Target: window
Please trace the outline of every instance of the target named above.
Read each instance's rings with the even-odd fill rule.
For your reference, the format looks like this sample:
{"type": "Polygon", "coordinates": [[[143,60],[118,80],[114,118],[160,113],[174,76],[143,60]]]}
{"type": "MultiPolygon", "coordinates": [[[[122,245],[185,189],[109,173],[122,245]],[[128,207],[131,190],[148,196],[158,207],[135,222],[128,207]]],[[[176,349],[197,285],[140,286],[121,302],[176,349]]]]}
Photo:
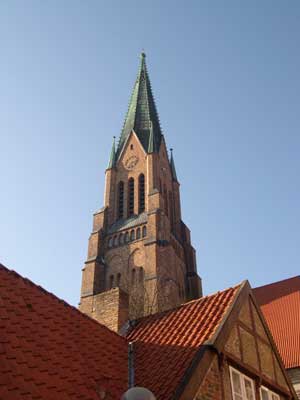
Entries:
{"type": "Polygon", "coordinates": [[[114,236],[113,243],[114,246],[118,246],[118,237],[116,236],[114,236]]]}
{"type": "Polygon", "coordinates": [[[245,375],[236,370],[231,367],[230,368],[231,386],[232,388],[233,400],[255,400],[255,395],[254,384],[253,380],[249,378],[245,375]]]}
{"type": "Polygon", "coordinates": [[[123,218],[124,214],[124,182],[122,181],[120,181],[118,185],[118,219],[119,219],[123,218]]]}
{"type": "Polygon", "coordinates": [[[136,276],[136,271],[133,267],[131,277],[131,282],[133,286],[135,284],[136,276]]]}
{"type": "Polygon", "coordinates": [[[138,278],[140,283],[142,283],[144,280],[144,271],[143,267],[140,267],[139,270],[139,276],[138,278]]]}
{"type": "Polygon", "coordinates": [[[280,400],[280,399],[279,395],[278,395],[265,387],[262,386],[260,389],[260,394],[261,400],[280,400]]]}
{"type": "Polygon", "coordinates": [[[141,230],[139,227],[136,232],[136,239],[140,239],[141,237],[141,230]]]}
{"type": "Polygon", "coordinates": [[[130,178],[128,182],[128,216],[130,216],[134,214],[134,179],[132,178],[130,178]]]}
{"type": "Polygon", "coordinates": [[[132,150],[133,150],[134,147],[132,143],[130,146],[131,151],[132,150]]]}
{"type": "Polygon", "coordinates": [[[146,237],[147,233],[147,229],[145,225],[142,229],[142,236],[145,237],[146,237]]]}
{"type": "Polygon", "coordinates": [[[124,236],[122,232],[119,236],[119,244],[122,245],[124,244],[124,236]]]}
{"type": "Polygon", "coordinates": [[[109,248],[113,247],[113,238],[111,238],[113,237],[109,238],[108,245],[109,248]]]}
{"type": "Polygon", "coordinates": [[[143,212],[145,209],[145,181],[144,174],[141,174],[139,177],[139,213],[143,212]]]}
{"type": "Polygon", "coordinates": [[[112,289],[114,284],[114,277],[112,274],[109,279],[109,289],[112,289]]]}
{"type": "Polygon", "coordinates": [[[121,273],[118,273],[117,276],[117,287],[121,286],[120,285],[121,277],[121,273]]]}
{"type": "Polygon", "coordinates": [[[133,241],[135,240],[135,231],[133,230],[131,230],[130,235],[130,240],[133,241]]]}
{"type": "Polygon", "coordinates": [[[128,243],[129,241],[129,234],[127,231],[125,234],[125,243],[128,243]]]}

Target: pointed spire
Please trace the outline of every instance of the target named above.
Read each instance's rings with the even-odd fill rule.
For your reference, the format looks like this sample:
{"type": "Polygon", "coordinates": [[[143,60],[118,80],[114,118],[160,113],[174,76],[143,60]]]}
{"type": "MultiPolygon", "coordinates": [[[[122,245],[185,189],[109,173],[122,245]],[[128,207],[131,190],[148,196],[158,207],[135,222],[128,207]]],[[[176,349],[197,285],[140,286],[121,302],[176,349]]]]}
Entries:
{"type": "Polygon", "coordinates": [[[126,116],[119,143],[117,153],[119,155],[129,134],[134,130],[147,153],[149,148],[153,151],[158,151],[160,144],[162,135],[158,115],[153,96],[149,77],[146,66],[146,56],[144,52],[142,52],[140,58],[140,64],[137,78],[134,86],[129,105],[128,111],[126,116]],[[152,135],[152,144],[149,142],[152,135]]]}
{"type": "Polygon", "coordinates": [[[171,153],[170,160],[170,164],[172,176],[173,180],[178,182],[177,177],[175,166],[174,160],[173,157],[173,150],[171,147],[170,151],[171,153]]]}
{"type": "Polygon", "coordinates": [[[115,136],[113,136],[113,142],[111,151],[110,158],[108,166],[108,169],[113,168],[115,166],[116,158],[115,141],[115,136]]]}

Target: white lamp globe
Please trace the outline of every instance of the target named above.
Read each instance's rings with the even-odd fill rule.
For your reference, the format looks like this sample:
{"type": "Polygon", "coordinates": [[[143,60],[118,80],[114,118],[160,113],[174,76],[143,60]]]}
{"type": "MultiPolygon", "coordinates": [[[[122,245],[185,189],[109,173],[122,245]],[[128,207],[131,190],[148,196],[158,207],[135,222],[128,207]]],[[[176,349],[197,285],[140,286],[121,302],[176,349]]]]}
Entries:
{"type": "Polygon", "coordinates": [[[141,387],[135,387],[131,388],[124,393],[121,399],[122,400],[156,400],[155,397],[151,391],[145,388],[141,387]]]}

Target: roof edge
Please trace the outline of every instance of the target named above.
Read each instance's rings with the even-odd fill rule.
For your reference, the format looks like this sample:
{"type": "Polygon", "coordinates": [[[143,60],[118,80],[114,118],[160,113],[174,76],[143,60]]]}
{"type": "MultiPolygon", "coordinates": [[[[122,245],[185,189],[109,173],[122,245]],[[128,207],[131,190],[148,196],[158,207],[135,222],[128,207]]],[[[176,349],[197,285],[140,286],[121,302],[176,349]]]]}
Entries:
{"type": "Polygon", "coordinates": [[[256,311],[258,314],[267,334],[268,338],[271,343],[278,362],[281,368],[283,374],[290,389],[294,395],[297,400],[297,396],[294,388],[288,375],[282,359],[277,348],[277,346],[274,340],[266,320],[260,307],[252,290],[251,289],[249,294],[254,307],[255,307],[256,311]]]}
{"type": "Polygon", "coordinates": [[[243,297],[247,295],[251,290],[251,288],[250,284],[248,280],[245,280],[240,283],[239,288],[231,304],[228,308],[222,320],[217,329],[213,335],[209,340],[204,343],[211,346],[212,346],[219,352],[221,351],[220,338],[221,338],[224,331],[223,330],[224,326],[229,323],[228,321],[230,317],[233,310],[236,306],[239,301],[242,301],[243,297]]]}
{"type": "MultiPolygon", "coordinates": [[[[218,348],[215,344],[219,337],[223,328],[227,321],[232,311],[241,295],[247,293],[250,288],[250,283],[246,280],[234,287],[239,287],[235,295],[231,304],[223,317],[223,318],[216,331],[210,340],[206,341],[199,349],[193,358],[190,365],[185,372],[182,379],[177,388],[174,399],[179,399],[188,384],[194,373],[196,369],[205,356],[207,357],[205,367],[207,362],[208,366],[209,366],[213,356],[213,352],[219,352],[218,348]]],[[[208,368],[204,368],[202,368],[204,373],[201,376],[200,380],[197,380],[200,386],[208,368]]],[[[193,302],[200,299],[197,299],[190,302],[184,304],[187,304],[193,302]]]]}
{"type": "Polygon", "coordinates": [[[80,311],[79,309],[74,306],[71,305],[64,300],[58,297],[41,286],[36,284],[31,280],[28,278],[24,277],[14,270],[10,269],[2,264],[1,262],[0,265],[0,269],[4,269],[5,270],[9,273],[15,275],[15,277],[22,280],[25,284],[29,284],[50,297],[68,307],[73,311],[79,314],[83,317],[91,321],[106,330],[122,339],[127,343],[129,343],[129,341],[124,337],[113,331],[104,325],[80,311]]]}

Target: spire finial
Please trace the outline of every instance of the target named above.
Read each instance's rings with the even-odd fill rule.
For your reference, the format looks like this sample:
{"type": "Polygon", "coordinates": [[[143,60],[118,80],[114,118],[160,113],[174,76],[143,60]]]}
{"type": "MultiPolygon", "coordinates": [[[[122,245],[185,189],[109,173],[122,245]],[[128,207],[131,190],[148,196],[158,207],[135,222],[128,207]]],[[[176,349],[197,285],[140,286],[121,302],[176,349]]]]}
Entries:
{"type": "Polygon", "coordinates": [[[144,50],[143,48],[140,55],[141,59],[145,59],[146,57],[146,55],[144,50]]]}

